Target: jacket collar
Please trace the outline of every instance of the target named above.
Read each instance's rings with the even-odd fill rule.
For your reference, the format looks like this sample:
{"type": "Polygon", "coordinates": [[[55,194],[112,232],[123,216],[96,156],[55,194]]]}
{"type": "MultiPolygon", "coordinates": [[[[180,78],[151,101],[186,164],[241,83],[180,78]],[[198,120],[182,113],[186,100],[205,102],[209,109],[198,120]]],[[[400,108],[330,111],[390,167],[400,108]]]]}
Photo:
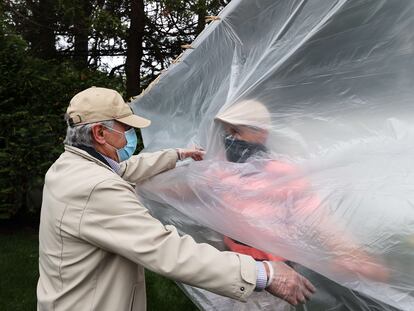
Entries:
{"type": "Polygon", "coordinates": [[[75,154],[84,158],[90,161],[92,161],[99,165],[104,167],[114,172],[112,168],[111,168],[106,160],[98,153],[92,148],[84,147],[77,147],[66,145],[65,146],[64,145],[65,151],[75,154]],[[89,153],[90,149],[94,150],[89,153]],[[93,151],[98,155],[96,156],[93,152],[93,151]]]}
{"type": "Polygon", "coordinates": [[[110,166],[110,164],[106,158],[101,154],[97,152],[94,148],[86,146],[80,145],[75,146],[75,147],[87,152],[90,155],[99,160],[105,164],[109,166],[110,166]]]}

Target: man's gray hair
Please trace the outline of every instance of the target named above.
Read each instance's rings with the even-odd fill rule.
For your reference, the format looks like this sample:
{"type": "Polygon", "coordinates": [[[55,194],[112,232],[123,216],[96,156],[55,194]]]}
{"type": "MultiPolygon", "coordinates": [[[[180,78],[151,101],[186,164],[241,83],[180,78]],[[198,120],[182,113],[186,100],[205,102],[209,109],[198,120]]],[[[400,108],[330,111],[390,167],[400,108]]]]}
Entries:
{"type": "Polygon", "coordinates": [[[106,127],[113,128],[114,124],[114,120],[110,120],[106,121],[103,121],[92,123],[76,126],[70,126],[68,122],[66,136],[63,144],[71,146],[81,145],[91,147],[93,147],[92,132],[92,127],[96,124],[100,124],[106,127]]]}

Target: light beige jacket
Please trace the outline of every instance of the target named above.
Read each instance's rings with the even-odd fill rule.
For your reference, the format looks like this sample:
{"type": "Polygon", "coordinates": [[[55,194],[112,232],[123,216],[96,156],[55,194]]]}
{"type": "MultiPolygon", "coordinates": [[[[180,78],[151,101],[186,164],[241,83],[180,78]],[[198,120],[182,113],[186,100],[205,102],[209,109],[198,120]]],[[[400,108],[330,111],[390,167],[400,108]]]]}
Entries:
{"type": "Polygon", "coordinates": [[[256,282],[256,267],[253,258],[229,252],[221,252],[206,244],[198,244],[189,236],[180,237],[173,226],[165,226],[151,216],[143,205],[137,199],[133,184],[167,170],[175,167],[177,157],[174,149],[136,156],[121,164],[121,177],[105,164],[81,149],[65,146],[66,150],[47,172],[44,187],[39,236],[39,264],[40,276],[37,288],[38,310],[92,310],[101,311],[146,310],[144,267],[170,278],[243,301],[252,293],[256,282]]]}

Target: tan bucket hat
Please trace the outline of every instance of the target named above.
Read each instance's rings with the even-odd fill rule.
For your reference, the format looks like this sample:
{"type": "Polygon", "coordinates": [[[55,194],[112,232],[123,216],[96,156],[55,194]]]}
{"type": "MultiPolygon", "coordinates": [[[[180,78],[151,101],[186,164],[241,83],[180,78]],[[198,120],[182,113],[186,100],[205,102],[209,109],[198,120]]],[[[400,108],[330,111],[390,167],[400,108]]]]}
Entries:
{"type": "Polygon", "coordinates": [[[132,111],[129,105],[124,101],[122,97],[117,91],[110,89],[98,87],[91,87],[75,95],[71,100],[67,110],[68,119],[70,126],[76,126],[91,123],[110,120],[115,120],[135,128],[144,128],[150,125],[151,121],[136,115],[132,111]]]}
{"type": "Polygon", "coordinates": [[[271,117],[269,112],[265,105],[258,101],[254,100],[244,100],[239,102],[218,113],[214,120],[219,120],[223,122],[235,125],[243,125],[256,127],[269,130],[271,127],[271,117]]]}

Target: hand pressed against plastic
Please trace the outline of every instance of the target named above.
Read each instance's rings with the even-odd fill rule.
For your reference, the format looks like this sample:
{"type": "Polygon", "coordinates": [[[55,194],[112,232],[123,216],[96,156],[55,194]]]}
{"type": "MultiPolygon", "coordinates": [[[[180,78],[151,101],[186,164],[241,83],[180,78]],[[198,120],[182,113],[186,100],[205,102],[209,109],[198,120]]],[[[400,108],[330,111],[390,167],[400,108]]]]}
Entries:
{"type": "Polygon", "coordinates": [[[310,299],[312,295],[316,290],[312,283],[302,276],[295,271],[290,267],[283,262],[270,262],[274,270],[274,274],[270,284],[266,289],[269,293],[285,300],[292,305],[295,306],[301,303],[306,303],[306,301],[310,299]]]}

